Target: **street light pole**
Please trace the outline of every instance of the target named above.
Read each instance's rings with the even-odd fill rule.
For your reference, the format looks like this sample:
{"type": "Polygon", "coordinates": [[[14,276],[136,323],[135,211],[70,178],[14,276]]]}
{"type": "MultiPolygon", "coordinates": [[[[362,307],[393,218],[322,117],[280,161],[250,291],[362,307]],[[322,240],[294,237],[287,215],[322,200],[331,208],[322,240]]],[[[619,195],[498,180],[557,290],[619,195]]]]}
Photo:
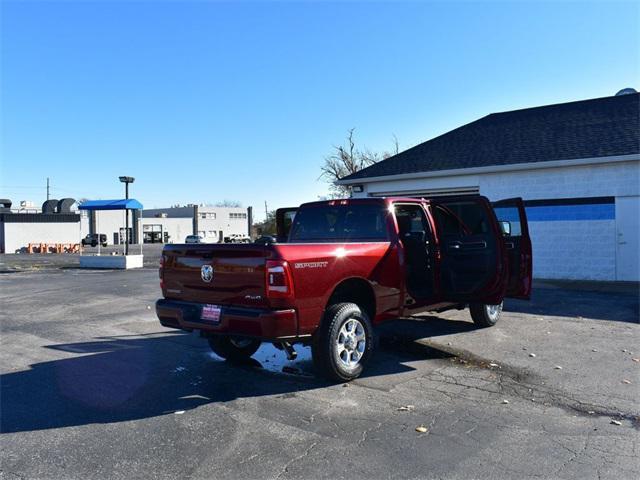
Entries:
{"type": "MultiPolygon", "coordinates": [[[[125,224],[125,255],[128,255],[129,251],[129,219],[128,210],[129,209],[125,208],[125,215],[126,219],[125,224]]],[[[135,182],[135,177],[121,176],[120,175],[119,180],[123,183],[125,183],[125,199],[128,200],[129,198],[129,187],[128,189],[129,184],[135,182]]]]}

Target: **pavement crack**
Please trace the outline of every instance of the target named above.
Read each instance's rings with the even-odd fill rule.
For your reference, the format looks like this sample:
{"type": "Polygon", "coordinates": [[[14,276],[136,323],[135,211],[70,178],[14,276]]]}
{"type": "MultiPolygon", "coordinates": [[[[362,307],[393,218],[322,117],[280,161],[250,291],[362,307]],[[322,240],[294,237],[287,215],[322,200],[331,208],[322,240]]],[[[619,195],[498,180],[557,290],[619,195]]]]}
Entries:
{"type": "Polygon", "coordinates": [[[361,446],[367,441],[369,434],[375,431],[377,431],[381,429],[383,424],[379,422],[372,428],[363,430],[361,439],[360,440],[357,445],[361,446]]]}
{"type": "Polygon", "coordinates": [[[290,466],[294,463],[299,461],[308,456],[313,449],[319,442],[313,442],[302,454],[288,461],[283,467],[281,471],[275,478],[278,479],[287,473],[290,466]]]}

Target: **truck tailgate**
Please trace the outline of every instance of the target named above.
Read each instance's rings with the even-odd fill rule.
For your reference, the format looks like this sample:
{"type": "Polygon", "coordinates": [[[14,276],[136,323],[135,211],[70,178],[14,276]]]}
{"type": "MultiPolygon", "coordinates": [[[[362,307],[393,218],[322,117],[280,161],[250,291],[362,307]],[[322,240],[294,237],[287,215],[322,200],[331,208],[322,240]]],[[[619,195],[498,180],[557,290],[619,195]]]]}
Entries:
{"type": "Polygon", "coordinates": [[[260,307],[266,305],[265,292],[265,258],[271,254],[269,246],[250,244],[180,244],[165,246],[163,252],[163,279],[164,287],[163,291],[165,298],[201,303],[225,305],[242,305],[260,307]]]}

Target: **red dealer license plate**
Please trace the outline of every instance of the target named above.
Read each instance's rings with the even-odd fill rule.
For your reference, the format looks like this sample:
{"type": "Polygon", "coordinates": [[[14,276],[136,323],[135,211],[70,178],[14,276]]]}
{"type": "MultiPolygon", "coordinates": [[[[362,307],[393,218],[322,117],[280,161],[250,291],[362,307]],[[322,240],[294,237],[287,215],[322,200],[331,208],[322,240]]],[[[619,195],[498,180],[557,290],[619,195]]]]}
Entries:
{"type": "Polygon", "coordinates": [[[221,312],[221,306],[207,304],[202,306],[201,319],[211,323],[215,323],[216,324],[220,322],[221,312]]]}

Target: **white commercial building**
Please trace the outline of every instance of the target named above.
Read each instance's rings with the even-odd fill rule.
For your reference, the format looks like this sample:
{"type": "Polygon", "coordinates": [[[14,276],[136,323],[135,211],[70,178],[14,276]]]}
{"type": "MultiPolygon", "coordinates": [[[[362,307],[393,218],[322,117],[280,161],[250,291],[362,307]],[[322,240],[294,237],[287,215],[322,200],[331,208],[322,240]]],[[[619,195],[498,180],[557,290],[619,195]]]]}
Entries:
{"type": "Polygon", "coordinates": [[[183,243],[187,235],[195,234],[201,236],[207,243],[223,243],[225,238],[242,237],[248,237],[252,220],[252,209],[239,207],[215,207],[196,205],[184,207],[142,210],[141,229],[144,243],[183,243]]]}
{"type": "Polygon", "coordinates": [[[58,246],[65,251],[80,243],[81,233],[81,216],[77,211],[75,200],[67,198],[60,200],[49,200],[43,203],[43,208],[35,208],[31,202],[20,202],[20,208],[11,209],[12,203],[9,199],[0,199],[0,253],[24,253],[28,251],[30,245],[35,246],[37,250],[55,251],[58,246]]]}
{"type": "MultiPolygon", "coordinates": [[[[153,209],[147,209],[140,211],[130,211],[129,228],[131,243],[181,243],[185,241],[186,236],[196,234],[201,236],[207,243],[216,243],[223,242],[225,238],[236,236],[248,237],[251,220],[251,208],[233,207],[213,207],[197,205],[190,205],[183,207],[177,207],[153,209]]],[[[89,223],[91,229],[85,233],[97,233],[106,234],[108,244],[120,244],[124,243],[125,221],[125,211],[96,211],[90,212],[89,223]]]]}
{"type": "Polygon", "coordinates": [[[0,253],[25,253],[30,245],[46,244],[51,249],[57,244],[66,245],[75,245],[80,243],[81,234],[80,229],[80,216],[76,214],[53,214],[31,213],[0,213],[0,253]]]}
{"type": "Polygon", "coordinates": [[[513,197],[523,197],[525,203],[533,245],[534,276],[538,278],[640,281],[640,94],[631,93],[609,97],[492,114],[407,150],[343,179],[340,183],[351,186],[354,197],[373,196],[405,196],[420,197],[481,194],[493,201],[513,197]]]}

